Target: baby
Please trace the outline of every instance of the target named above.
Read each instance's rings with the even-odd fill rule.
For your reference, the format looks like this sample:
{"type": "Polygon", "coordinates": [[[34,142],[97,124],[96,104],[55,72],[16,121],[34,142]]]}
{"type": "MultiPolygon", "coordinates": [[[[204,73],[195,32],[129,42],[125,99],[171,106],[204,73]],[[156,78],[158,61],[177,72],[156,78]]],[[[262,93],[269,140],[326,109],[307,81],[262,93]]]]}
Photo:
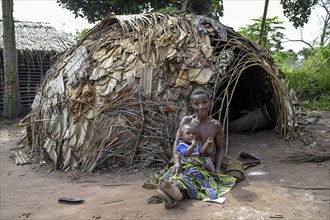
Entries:
{"type": "Polygon", "coordinates": [[[176,149],[182,157],[199,157],[203,162],[206,170],[211,172],[215,172],[215,168],[211,158],[206,156],[205,152],[208,147],[213,141],[211,137],[209,137],[203,146],[198,145],[197,141],[196,140],[196,130],[192,125],[188,124],[183,124],[180,130],[180,133],[181,137],[176,148],[176,149]]]}

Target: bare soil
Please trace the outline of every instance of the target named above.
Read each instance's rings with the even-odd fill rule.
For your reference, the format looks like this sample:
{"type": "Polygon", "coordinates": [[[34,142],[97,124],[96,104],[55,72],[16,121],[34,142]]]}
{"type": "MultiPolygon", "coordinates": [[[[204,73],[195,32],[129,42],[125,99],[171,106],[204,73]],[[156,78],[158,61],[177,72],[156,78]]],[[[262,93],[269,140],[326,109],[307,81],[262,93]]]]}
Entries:
{"type": "Polygon", "coordinates": [[[238,134],[230,135],[228,155],[237,159],[240,152],[246,152],[261,158],[261,164],[247,169],[245,180],[238,183],[232,191],[225,195],[226,199],[224,204],[209,203],[197,200],[185,199],[171,210],[165,210],[163,204],[147,204],[148,198],[155,195],[155,191],[141,187],[158,168],[148,168],[137,170],[128,170],[124,168],[117,168],[111,171],[82,175],[74,171],[66,172],[53,170],[51,165],[40,166],[39,164],[16,165],[11,156],[11,149],[15,148],[17,142],[21,136],[21,129],[17,128],[17,120],[10,124],[0,123],[1,197],[1,212],[0,219],[278,219],[330,219],[330,161],[316,162],[297,162],[287,161],[288,156],[292,155],[299,150],[320,153],[330,152],[330,112],[312,112],[310,123],[305,120],[305,125],[301,126],[301,136],[292,141],[283,141],[274,130],[265,130],[249,135],[238,134]],[[80,198],[85,201],[81,204],[69,204],[57,202],[60,197],[80,198]]]}

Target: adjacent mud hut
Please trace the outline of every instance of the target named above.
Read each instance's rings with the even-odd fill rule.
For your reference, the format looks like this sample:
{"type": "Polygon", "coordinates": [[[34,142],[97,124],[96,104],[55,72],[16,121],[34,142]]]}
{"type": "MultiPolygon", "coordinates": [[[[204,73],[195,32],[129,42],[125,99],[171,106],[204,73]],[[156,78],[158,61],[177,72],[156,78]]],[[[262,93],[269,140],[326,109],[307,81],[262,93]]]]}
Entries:
{"type": "MultiPolygon", "coordinates": [[[[36,94],[36,88],[39,83],[40,85],[41,78],[44,76],[56,59],[56,55],[62,53],[69,48],[74,45],[73,41],[69,39],[67,35],[58,31],[47,23],[29,22],[15,22],[16,45],[17,47],[18,63],[19,85],[21,100],[21,106],[24,112],[28,112],[32,109],[30,107],[36,94]]],[[[4,70],[3,55],[3,44],[2,33],[3,27],[1,20],[0,25],[0,113],[3,109],[4,70]]]]}
{"type": "Polygon", "coordinates": [[[209,91],[212,96],[213,104],[211,114],[223,123],[226,134],[232,130],[250,132],[268,127],[277,129],[283,137],[292,136],[295,123],[294,110],[290,95],[282,81],[283,75],[271,57],[261,48],[238,34],[234,30],[204,16],[178,16],[155,13],[151,14],[112,16],[105,19],[88,32],[86,36],[64,55],[48,73],[41,85],[31,111],[20,123],[27,126],[31,155],[42,161],[49,159],[55,163],[56,168],[64,170],[77,168],[87,171],[121,165],[132,167],[148,166],[153,163],[167,162],[170,157],[175,133],[179,122],[184,115],[192,113],[188,99],[193,88],[202,87],[209,91]],[[232,125],[253,112],[257,113],[250,128],[238,128],[232,125]]]}

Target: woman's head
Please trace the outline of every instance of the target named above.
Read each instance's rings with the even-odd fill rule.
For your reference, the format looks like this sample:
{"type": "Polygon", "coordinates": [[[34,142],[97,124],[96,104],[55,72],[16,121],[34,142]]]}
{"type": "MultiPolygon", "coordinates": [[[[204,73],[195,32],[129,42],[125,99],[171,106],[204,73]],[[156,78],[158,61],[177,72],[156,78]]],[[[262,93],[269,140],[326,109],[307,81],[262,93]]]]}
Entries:
{"type": "Polygon", "coordinates": [[[195,127],[190,124],[186,124],[182,125],[182,126],[180,130],[181,138],[184,142],[185,142],[189,144],[193,143],[192,142],[192,140],[196,140],[196,131],[195,127]]]}
{"type": "Polygon", "coordinates": [[[191,102],[192,106],[196,113],[198,117],[204,117],[208,116],[209,108],[210,108],[211,102],[209,94],[206,90],[202,89],[197,89],[193,91],[190,97],[191,102]]]}

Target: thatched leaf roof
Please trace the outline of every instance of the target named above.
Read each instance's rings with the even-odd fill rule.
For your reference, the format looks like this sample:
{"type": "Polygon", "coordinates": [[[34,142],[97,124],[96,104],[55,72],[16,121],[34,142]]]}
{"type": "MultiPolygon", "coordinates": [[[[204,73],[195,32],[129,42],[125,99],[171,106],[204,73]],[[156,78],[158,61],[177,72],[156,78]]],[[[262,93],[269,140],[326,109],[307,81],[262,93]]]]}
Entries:
{"type": "MultiPolygon", "coordinates": [[[[36,22],[28,22],[17,21],[15,24],[16,44],[17,50],[21,52],[44,51],[48,53],[52,53],[57,54],[62,52],[73,46],[75,42],[69,38],[67,34],[63,32],[57,30],[48,23],[36,22]]],[[[0,49],[4,48],[3,47],[3,42],[2,38],[3,34],[3,24],[1,20],[0,25],[0,49]]]]}

